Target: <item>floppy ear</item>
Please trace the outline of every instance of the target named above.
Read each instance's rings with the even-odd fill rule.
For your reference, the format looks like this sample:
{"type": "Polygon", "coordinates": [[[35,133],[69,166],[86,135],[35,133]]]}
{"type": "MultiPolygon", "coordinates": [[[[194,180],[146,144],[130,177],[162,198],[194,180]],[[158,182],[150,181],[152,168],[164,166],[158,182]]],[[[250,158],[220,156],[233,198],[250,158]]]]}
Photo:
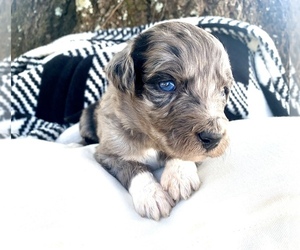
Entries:
{"type": "Polygon", "coordinates": [[[106,68],[106,72],[109,83],[112,84],[118,89],[124,92],[129,90],[133,92],[134,90],[134,83],[135,79],[134,64],[133,60],[131,56],[132,42],[130,42],[124,49],[116,54],[108,64],[106,68]]]}

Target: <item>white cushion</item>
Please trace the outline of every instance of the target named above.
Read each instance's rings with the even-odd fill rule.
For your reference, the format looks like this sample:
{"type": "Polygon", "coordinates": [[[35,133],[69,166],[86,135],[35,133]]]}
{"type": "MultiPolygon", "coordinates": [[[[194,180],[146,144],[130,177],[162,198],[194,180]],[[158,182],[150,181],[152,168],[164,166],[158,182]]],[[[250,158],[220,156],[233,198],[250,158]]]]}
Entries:
{"type": "Polygon", "coordinates": [[[135,211],[130,196],[126,190],[93,159],[94,146],[78,147],[28,138],[0,141],[1,162],[0,173],[0,210],[1,249],[35,249],[39,250],[56,249],[98,249],[265,249],[297,249],[300,245],[300,146],[300,117],[296,118],[271,118],[230,122],[231,145],[224,156],[216,159],[209,159],[200,166],[199,173],[202,183],[199,191],[186,201],[181,201],[172,211],[171,216],[158,222],[140,217],[135,211]]]}

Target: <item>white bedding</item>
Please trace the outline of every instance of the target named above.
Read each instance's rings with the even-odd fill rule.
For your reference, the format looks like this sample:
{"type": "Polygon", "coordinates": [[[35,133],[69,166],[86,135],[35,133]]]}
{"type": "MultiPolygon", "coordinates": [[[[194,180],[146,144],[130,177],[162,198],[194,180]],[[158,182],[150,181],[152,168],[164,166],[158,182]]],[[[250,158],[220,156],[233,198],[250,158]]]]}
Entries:
{"type": "MultiPolygon", "coordinates": [[[[243,120],[230,123],[231,145],[224,156],[217,159],[209,159],[198,169],[202,184],[200,190],[187,201],[181,201],[172,211],[170,217],[157,222],[142,218],[135,212],[130,196],[125,189],[92,158],[95,145],[76,147],[56,142],[48,142],[27,138],[12,140],[0,140],[1,165],[0,170],[0,228],[1,232],[0,249],[28,249],[32,250],[63,249],[83,249],[87,250],[120,249],[243,249],[300,249],[300,117],[296,118],[269,118],[257,120],[243,120]]],[[[69,130],[60,138],[60,142],[77,142],[78,132],[75,127],[69,130]]]]}

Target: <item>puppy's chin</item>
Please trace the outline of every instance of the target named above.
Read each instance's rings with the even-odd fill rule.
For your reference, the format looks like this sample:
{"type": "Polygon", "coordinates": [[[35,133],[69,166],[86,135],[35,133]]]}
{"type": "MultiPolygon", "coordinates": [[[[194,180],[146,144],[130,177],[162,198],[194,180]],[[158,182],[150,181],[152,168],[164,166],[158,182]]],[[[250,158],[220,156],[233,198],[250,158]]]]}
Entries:
{"type": "Polygon", "coordinates": [[[164,150],[170,157],[175,158],[177,158],[186,161],[201,162],[207,158],[213,158],[221,156],[224,154],[229,145],[229,138],[226,134],[220,142],[216,147],[210,150],[207,150],[201,145],[202,144],[193,138],[189,140],[187,137],[184,141],[178,140],[179,141],[169,143],[168,147],[165,147],[164,150]],[[182,142],[177,142],[180,141],[182,142]]]}

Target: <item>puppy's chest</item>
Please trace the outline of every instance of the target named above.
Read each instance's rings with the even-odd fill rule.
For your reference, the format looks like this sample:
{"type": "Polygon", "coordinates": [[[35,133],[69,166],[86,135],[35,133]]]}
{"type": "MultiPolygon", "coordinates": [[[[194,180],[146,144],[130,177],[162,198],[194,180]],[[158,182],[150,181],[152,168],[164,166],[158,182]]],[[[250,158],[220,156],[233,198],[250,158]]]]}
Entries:
{"type": "Polygon", "coordinates": [[[128,161],[135,161],[143,163],[147,165],[152,169],[150,170],[155,170],[164,166],[165,162],[165,160],[161,152],[156,150],[152,148],[140,152],[139,154],[132,154],[129,156],[123,157],[128,161]]]}

